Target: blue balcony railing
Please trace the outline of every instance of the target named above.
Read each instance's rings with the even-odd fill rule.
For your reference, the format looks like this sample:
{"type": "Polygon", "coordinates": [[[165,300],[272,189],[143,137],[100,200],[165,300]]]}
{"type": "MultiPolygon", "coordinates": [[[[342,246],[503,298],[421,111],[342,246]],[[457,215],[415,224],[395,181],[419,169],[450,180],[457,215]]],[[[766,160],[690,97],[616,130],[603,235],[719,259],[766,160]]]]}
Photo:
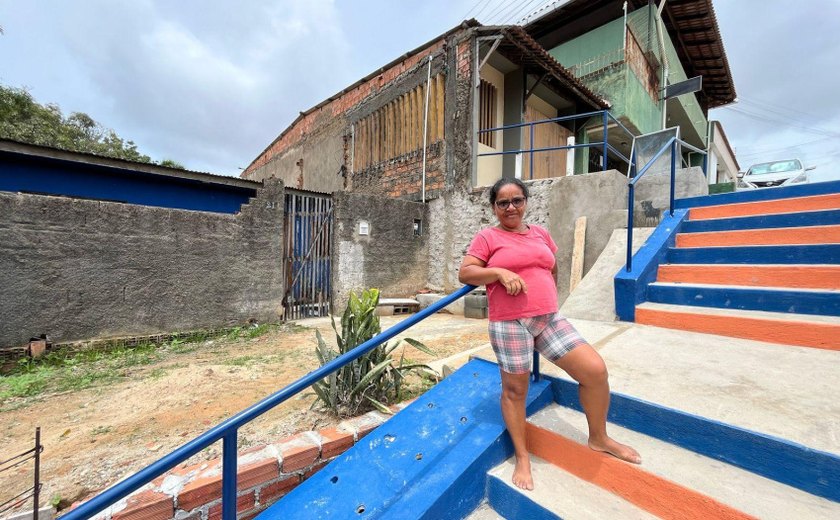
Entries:
{"type": "Polygon", "coordinates": [[[553,151],[595,148],[601,152],[603,159],[602,167],[606,170],[607,160],[610,152],[626,164],[630,167],[631,160],[609,143],[609,126],[611,120],[631,141],[636,135],[606,110],[552,118],[530,122],[526,122],[479,130],[479,134],[503,131],[519,128],[528,128],[530,139],[528,148],[479,153],[478,157],[519,154],[528,154],[530,158],[529,178],[533,178],[534,172],[534,154],[553,151]],[[602,140],[596,142],[550,147],[534,148],[535,127],[543,124],[563,122],[591,118],[601,118],[602,130],[602,140]]]}

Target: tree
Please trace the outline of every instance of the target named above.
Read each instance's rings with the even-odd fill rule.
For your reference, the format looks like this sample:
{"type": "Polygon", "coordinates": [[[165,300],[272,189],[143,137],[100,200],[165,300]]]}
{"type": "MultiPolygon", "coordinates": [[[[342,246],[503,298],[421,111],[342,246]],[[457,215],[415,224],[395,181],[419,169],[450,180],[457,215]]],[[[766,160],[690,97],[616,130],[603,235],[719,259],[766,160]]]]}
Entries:
{"type": "MultiPolygon", "coordinates": [[[[134,141],[122,139],[114,130],[105,128],[88,115],[81,112],[73,112],[65,118],[59,106],[55,104],[40,105],[26,89],[9,87],[0,85],[0,138],[8,139],[38,145],[144,163],[154,163],[150,157],[139,152],[134,141]]],[[[166,159],[158,163],[164,166],[183,169],[182,165],[172,159],[166,159]]]]}

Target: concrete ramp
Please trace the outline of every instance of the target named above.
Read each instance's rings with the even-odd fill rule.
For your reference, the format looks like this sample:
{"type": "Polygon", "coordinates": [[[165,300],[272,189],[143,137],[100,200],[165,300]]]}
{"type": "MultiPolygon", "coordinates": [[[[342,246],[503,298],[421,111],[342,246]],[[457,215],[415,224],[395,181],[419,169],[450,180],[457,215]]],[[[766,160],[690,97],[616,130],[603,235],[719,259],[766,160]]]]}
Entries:
{"type": "MultiPolygon", "coordinates": [[[[615,274],[625,265],[627,241],[627,229],[615,229],[612,234],[608,243],[595,263],[562,305],[561,312],[565,317],[599,321],[616,321],[615,304],[614,281],[615,274]]],[[[634,253],[641,247],[655,228],[639,228],[634,230],[634,253]]]]}

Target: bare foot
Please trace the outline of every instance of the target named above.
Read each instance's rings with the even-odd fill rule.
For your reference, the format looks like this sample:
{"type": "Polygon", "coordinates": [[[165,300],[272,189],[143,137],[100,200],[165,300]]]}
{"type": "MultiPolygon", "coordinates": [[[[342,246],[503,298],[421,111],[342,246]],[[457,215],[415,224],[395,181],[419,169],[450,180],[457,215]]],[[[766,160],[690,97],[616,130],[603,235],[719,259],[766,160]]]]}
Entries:
{"type": "Polygon", "coordinates": [[[527,490],[533,490],[534,488],[533,479],[531,474],[530,459],[527,457],[517,457],[514,472],[512,478],[513,483],[519,488],[527,490]]]}
{"type": "Polygon", "coordinates": [[[609,437],[605,437],[604,441],[595,441],[590,439],[588,443],[589,447],[594,450],[607,453],[627,462],[637,464],[641,464],[641,458],[638,452],[631,447],[618,442],[609,437]]]}

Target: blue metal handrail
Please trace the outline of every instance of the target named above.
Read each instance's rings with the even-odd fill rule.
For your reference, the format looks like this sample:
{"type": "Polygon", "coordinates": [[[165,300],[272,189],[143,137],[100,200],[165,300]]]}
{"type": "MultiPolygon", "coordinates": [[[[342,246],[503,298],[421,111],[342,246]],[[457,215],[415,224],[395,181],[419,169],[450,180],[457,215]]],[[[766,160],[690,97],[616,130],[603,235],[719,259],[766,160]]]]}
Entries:
{"type": "Polygon", "coordinates": [[[632,154],[630,166],[630,179],[628,183],[628,214],[627,237],[626,268],[627,273],[632,270],[632,251],[634,208],[634,194],[635,186],[641,178],[670,147],[671,153],[669,207],[669,214],[673,217],[675,205],[675,184],[677,149],[678,144],[696,152],[704,155],[702,170],[707,177],[707,152],[699,149],[674,136],[670,138],[642,168],[637,174],[633,173],[636,161],[635,148],[632,154]]]}
{"type": "MultiPolygon", "coordinates": [[[[222,519],[235,520],[236,513],[237,432],[242,426],[321,380],[407,329],[467,294],[477,287],[472,285],[466,285],[456,291],[333,360],[252,406],[214,427],[143,469],[114,485],[95,497],[62,516],[62,520],[82,520],[93,516],[218,440],[223,440],[222,473],[222,519]]],[[[535,378],[539,378],[539,367],[538,362],[535,366],[535,378]]]]}
{"type": "Polygon", "coordinates": [[[479,134],[519,128],[528,127],[530,134],[530,149],[507,150],[496,152],[486,152],[477,154],[478,157],[526,153],[530,154],[530,177],[533,178],[534,160],[534,153],[550,151],[584,148],[601,148],[604,159],[603,166],[606,170],[606,161],[610,150],[628,165],[628,171],[632,161],[608,142],[608,128],[610,119],[614,122],[632,139],[635,135],[607,110],[603,110],[552,118],[536,121],[511,124],[498,127],[479,130],[479,134]],[[560,122],[593,117],[602,117],[603,140],[599,142],[541,148],[533,148],[534,138],[534,126],[542,124],[560,122]]]}

